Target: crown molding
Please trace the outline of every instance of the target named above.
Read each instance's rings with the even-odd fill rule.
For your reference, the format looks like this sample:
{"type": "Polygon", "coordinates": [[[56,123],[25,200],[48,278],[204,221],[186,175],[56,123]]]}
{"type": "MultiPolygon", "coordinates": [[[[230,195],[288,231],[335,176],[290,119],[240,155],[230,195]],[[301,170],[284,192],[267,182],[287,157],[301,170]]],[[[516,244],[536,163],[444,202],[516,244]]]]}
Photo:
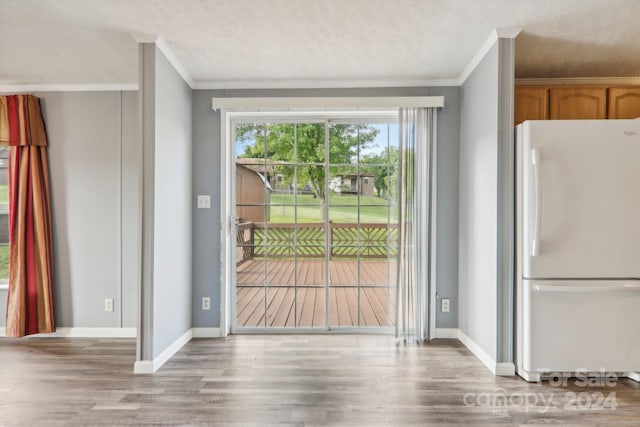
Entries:
{"type": "Polygon", "coordinates": [[[520,33],[522,30],[519,28],[499,28],[494,30],[496,34],[497,38],[515,39],[520,33]]]}
{"type": "Polygon", "coordinates": [[[131,33],[131,37],[138,43],[154,43],[156,46],[164,55],[174,68],[188,85],[193,89],[195,84],[193,79],[190,74],[180,61],[163,37],[157,34],[145,33],[131,33]]]}
{"type": "MultiPolygon", "coordinates": [[[[515,28],[494,29],[465,68],[458,78],[446,79],[312,79],[295,80],[279,79],[253,80],[249,79],[211,80],[194,80],[190,74],[174,53],[164,38],[156,34],[144,33],[132,33],[131,37],[138,43],[154,43],[176,70],[191,89],[201,90],[205,89],[214,90],[249,89],[318,89],[361,88],[434,87],[461,86],[500,37],[514,39],[522,30],[515,28]]],[[[120,83],[114,84],[82,84],[0,85],[0,92],[68,91],[105,91],[138,90],[138,84],[120,83]]],[[[547,84],[539,79],[516,79],[516,84],[547,84]]],[[[640,78],[626,79],[615,84],[640,84],[640,78]]],[[[602,84],[603,81],[575,83],[573,81],[560,84],[602,84]]],[[[612,80],[608,78],[607,85],[612,80]]]]}
{"type": "Polygon", "coordinates": [[[175,69],[189,86],[193,90],[195,84],[193,79],[187,70],[179,60],[165,40],[159,35],[155,43],[158,48],[165,56],[175,69]]]}
{"type": "Polygon", "coordinates": [[[521,32],[521,29],[513,28],[503,28],[501,29],[494,29],[465,68],[457,80],[457,86],[462,86],[481,61],[493,46],[500,38],[513,39],[521,32]]]}
{"type": "Polygon", "coordinates": [[[160,35],[156,34],[150,33],[135,32],[130,34],[133,39],[138,43],[156,43],[160,35]]]}
{"type": "Polygon", "coordinates": [[[535,86],[558,85],[621,85],[640,85],[640,77],[577,77],[573,78],[515,78],[515,84],[521,86],[535,86]]]}
{"type": "Polygon", "coordinates": [[[106,83],[104,84],[0,84],[0,93],[33,92],[77,92],[100,91],[138,91],[138,83],[106,83]]]}

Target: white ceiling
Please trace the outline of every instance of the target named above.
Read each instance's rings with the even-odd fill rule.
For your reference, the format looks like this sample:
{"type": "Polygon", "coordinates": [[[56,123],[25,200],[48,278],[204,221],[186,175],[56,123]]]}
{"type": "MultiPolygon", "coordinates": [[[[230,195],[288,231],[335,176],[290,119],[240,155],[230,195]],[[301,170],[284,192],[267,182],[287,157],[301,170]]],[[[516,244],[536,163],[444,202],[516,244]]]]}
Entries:
{"type": "Polygon", "coordinates": [[[434,81],[456,81],[495,28],[522,28],[516,43],[516,77],[640,77],[640,0],[134,0],[0,0],[0,84],[135,84],[137,80],[137,45],[131,33],[160,34],[196,85],[218,87],[411,85],[434,81]]]}

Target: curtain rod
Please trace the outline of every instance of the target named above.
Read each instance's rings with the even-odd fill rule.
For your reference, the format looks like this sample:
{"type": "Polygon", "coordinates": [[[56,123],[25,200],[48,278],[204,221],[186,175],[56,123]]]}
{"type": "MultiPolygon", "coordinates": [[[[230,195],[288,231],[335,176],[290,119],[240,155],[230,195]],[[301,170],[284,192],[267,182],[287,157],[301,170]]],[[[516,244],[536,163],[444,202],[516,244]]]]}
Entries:
{"type": "Polygon", "coordinates": [[[212,98],[212,106],[214,110],[222,109],[229,110],[249,110],[314,109],[364,109],[397,108],[444,107],[444,96],[405,96],[401,97],[263,97],[229,98],[212,98]]]}

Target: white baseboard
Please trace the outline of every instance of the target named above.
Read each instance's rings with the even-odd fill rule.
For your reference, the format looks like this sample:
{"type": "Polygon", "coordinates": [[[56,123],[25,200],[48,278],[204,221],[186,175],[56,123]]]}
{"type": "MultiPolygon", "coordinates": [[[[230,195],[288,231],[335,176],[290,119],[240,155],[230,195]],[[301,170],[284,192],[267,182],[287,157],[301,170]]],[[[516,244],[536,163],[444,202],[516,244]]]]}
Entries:
{"type": "Polygon", "coordinates": [[[490,355],[484,351],[481,347],[465,334],[459,330],[458,339],[480,360],[495,376],[496,363],[490,355]]]}
{"type": "Polygon", "coordinates": [[[154,365],[153,361],[147,360],[142,360],[140,361],[136,361],[134,364],[134,374],[152,374],[155,372],[154,365]]]}
{"type": "Polygon", "coordinates": [[[495,364],[495,370],[494,374],[497,376],[514,376],[515,374],[515,364],[510,362],[500,362],[495,364]]]}
{"type": "Polygon", "coordinates": [[[459,335],[459,330],[456,328],[435,328],[435,336],[432,338],[451,339],[458,339],[459,335]]]}
{"type": "MultiPolygon", "coordinates": [[[[221,328],[209,327],[201,327],[190,329],[153,360],[146,360],[136,361],[134,365],[134,374],[147,374],[154,373],[187,343],[193,338],[217,338],[223,336],[221,328]]],[[[515,375],[515,365],[511,363],[496,363],[485,351],[463,332],[456,328],[436,328],[434,338],[458,339],[496,376],[510,376],[515,375]]],[[[120,338],[135,338],[137,334],[137,328],[79,327],[61,327],[56,329],[56,333],[31,335],[35,337],[120,338]]],[[[640,382],[640,373],[629,373],[628,377],[640,382]]],[[[5,327],[0,327],[0,337],[6,337],[5,327]]]]}
{"type": "Polygon", "coordinates": [[[161,353],[151,361],[147,360],[136,361],[134,365],[134,374],[145,374],[154,373],[187,343],[192,339],[192,329],[190,329],[182,335],[161,353]]]}
{"type": "Polygon", "coordinates": [[[199,327],[191,329],[193,338],[218,338],[223,336],[220,328],[210,327],[199,327]]]}
{"type": "Polygon", "coordinates": [[[495,376],[511,376],[515,375],[515,364],[510,362],[504,362],[498,363],[476,343],[459,329],[458,331],[458,339],[482,362],[495,376]]]}
{"type": "MultiPolygon", "coordinates": [[[[29,337],[35,337],[66,338],[70,337],[79,338],[135,338],[137,334],[137,329],[134,327],[121,328],[115,327],[58,327],[55,332],[51,333],[30,335],[29,337]]],[[[0,329],[0,337],[6,337],[6,329],[3,325],[0,329]]]]}
{"type": "Polygon", "coordinates": [[[627,378],[631,379],[637,382],[640,382],[640,372],[629,372],[626,374],[627,378]]]}

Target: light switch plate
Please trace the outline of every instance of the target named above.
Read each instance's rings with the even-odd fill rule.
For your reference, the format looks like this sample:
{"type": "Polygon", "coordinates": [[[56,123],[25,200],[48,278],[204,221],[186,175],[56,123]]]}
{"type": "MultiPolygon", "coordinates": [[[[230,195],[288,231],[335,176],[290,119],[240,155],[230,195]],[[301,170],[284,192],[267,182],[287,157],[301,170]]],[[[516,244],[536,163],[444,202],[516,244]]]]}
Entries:
{"type": "Polygon", "coordinates": [[[197,208],[202,209],[207,209],[211,207],[211,196],[209,195],[198,195],[197,198],[197,208]]]}
{"type": "Polygon", "coordinates": [[[450,310],[450,300],[448,299],[442,299],[441,302],[441,311],[444,312],[449,312],[450,310]]]}

